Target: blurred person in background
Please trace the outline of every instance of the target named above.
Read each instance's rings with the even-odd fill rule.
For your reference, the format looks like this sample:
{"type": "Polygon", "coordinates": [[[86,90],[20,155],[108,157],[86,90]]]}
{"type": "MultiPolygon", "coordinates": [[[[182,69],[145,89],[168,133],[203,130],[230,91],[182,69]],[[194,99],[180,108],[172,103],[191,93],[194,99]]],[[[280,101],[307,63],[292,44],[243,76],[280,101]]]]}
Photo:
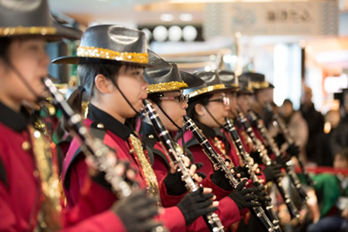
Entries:
{"type": "Polygon", "coordinates": [[[295,143],[299,146],[300,150],[300,157],[302,160],[306,160],[306,155],[305,148],[307,143],[308,135],[308,130],[306,122],[299,111],[295,111],[293,108],[293,104],[290,99],[285,99],[282,105],[279,109],[279,113],[282,118],[287,126],[291,135],[295,140],[295,143]]]}
{"type": "Polygon", "coordinates": [[[307,232],[322,232],[327,231],[344,232],[348,231],[348,221],[347,223],[348,215],[348,179],[347,175],[348,163],[348,149],[344,149],[335,154],[333,165],[338,174],[325,173],[312,176],[315,183],[314,187],[318,198],[320,213],[321,214],[313,218],[313,222],[307,228],[307,232]]]}
{"type": "Polygon", "coordinates": [[[306,147],[306,151],[307,159],[311,160],[315,154],[315,148],[316,144],[315,140],[315,136],[323,131],[324,127],[324,118],[322,114],[315,109],[314,104],[312,101],[312,90],[310,87],[306,86],[304,88],[304,93],[302,97],[302,103],[300,107],[300,112],[301,112],[304,119],[306,120],[308,128],[308,141],[306,147]]]}
{"type": "Polygon", "coordinates": [[[343,94],[341,108],[341,119],[335,131],[333,131],[331,138],[332,151],[335,152],[348,147],[348,138],[347,140],[348,132],[348,91],[344,91],[343,94]]]}
{"type": "Polygon", "coordinates": [[[270,124],[272,120],[272,117],[268,112],[265,107],[267,102],[268,103],[272,103],[273,101],[273,95],[274,85],[267,81],[265,75],[260,73],[255,73],[251,72],[250,73],[246,73],[242,74],[245,75],[250,78],[252,87],[254,92],[254,96],[252,99],[252,105],[251,107],[254,112],[263,120],[267,128],[270,124]]]}
{"type": "Polygon", "coordinates": [[[334,110],[330,110],[325,114],[325,119],[324,130],[315,136],[314,140],[316,145],[314,148],[314,152],[309,161],[314,163],[318,166],[332,166],[333,164],[333,160],[334,152],[332,146],[332,137],[336,132],[338,125],[340,121],[340,116],[339,111],[334,110]]]}

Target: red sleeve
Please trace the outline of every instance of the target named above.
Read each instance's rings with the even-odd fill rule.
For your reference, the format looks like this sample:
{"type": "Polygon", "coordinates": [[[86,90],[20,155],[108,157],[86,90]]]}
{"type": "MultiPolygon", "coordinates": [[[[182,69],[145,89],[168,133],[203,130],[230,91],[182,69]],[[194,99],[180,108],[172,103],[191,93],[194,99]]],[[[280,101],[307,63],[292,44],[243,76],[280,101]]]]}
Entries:
{"type": "Polygon", "coordinates": [[[164,223],[162,224],[172,232],[180,232],[185,231],[185,225],[186,227],[185,219],[182,213],[178,207],[170,207],[168,208],[164,208],[163,213],[154,218],[164,223]]]}
{"type": "Polygon", "coordinates": [[[80,192],[86,180],[88,171],[87,170],[87,166],[85,163],[84,159],[84,155],[80,154],[74,161],[71,165],[71,169],[69,177],[69,188],[64,188],[65,195],[67,200],[67,208],[70,208],[74,206],[79,200],[81,194],[80,192]]]}
{"type": "Polygon", "coordinates": [[[0,231],[7,231],[12,232],[18,231],[18,230],[15,213],[13,211],[12,207],[10,206],[10,202],[11,202],[9,194],[2,182],[0,180],[0,216],[1,220],[0,227],[0,231]]]}
{"type": "Polygon", "coordinates": [[[166,187],[164,183],[164,179],[162,179],[159,183],[160,192],[161,196],[162,205],[163,207],[167,207],[176,206],[180,201],[186,194],[187,192],[184,193],[184,194],[177,196],[169,195],[167,192],[167,191],[166,187]]]}
{"type": "Polygon", "coordinates": [[[67,232],[78,232],[82,231],[87,232],[101,231],[108,232],[115,232],[113,231],[122,232],[126,232],[126,230],[123,225],[122,221],[117,216],[114,212],[108,210],[102,213],[95,216],[91,217],[87,220],[83,221],[80,223],[74,226],[64,228],[62,231],[67,232]]]}
{"type": "Polygon", "coordinates": [[[216,185],[211,179],[210,177],[207,177],[203,180],[202,185],[205,187],[210,188],[212,189],[215,196],[216,196],[216,200],[218,200],[218,201],[223,198],[227,196],[231,191],[225,190],[216,185]]]}
{"type": "Polygon", "coordinates": [[[70,186],[69,193],[71,197],[75,199],[74,206],[68,207],[64,213],[63,222],[65,226],[69,226],[78,223],[83,220],[105,211],[109,209],[112,204],[117,200],[116,196],[109,190],[101,185],[92,180],[88,174],[87,176],[87,167],[84,161],[78,163],[79,169],[72,168],[71,171],[70,186]],[[86,170],[85,172],[82,170],[86,170]]]}
{"type": "Polygon", "coordinates": [[[216,212],[219,216],[225,228],[240,220],[240,212],[238,207],[234,201],[230,198],[228,197],[226,197],[219,201],[219,207],[217,211],[216,212]]]}
{"type": "MultiPolygon", "coordinates": [[[[71,232],[75,232],[86,231],[84,232],[93,231],[115,231],[122,232],[126,231],[123,225],[121,220],[118,218],[116,214],[111,211],[105,211],[105,212],[96,216],[92,217],[87,220],[83,221],[80,223],[71,227],[66,227],[62,229],[62,231],[71,232]]],[[[0,184],[0,202],[1,208],[0,212],[1,220],[0,227],[0,231],[5,231],[12,232],[18,231],[18,227],[15,215],[12,209],[8,203],[10,202],[6,193],[7,192],[2,184],[0,184]]]]}
{"type": "Polygon", "coordinates": [[[162,158],[156,155],[154,157],[154,163],[153,168],[156,175],[159,186],[159,188],[161,196],[162,205],[163,207],[167,207],[176,206],[185,195],[186,193],[183,194],[178,196],[173,196],[168,194],[167,191],[166,186],[164,182],[164,179],[168,173],[167,166],[162,158]]]}
{"type": "Polygon", "coordinates": [[[191,151],[195,163],[202,163],[203,165],[204,166],[197,171],[199,172],[203,172],[207,177],[213,174],[213,167],[212,163],[202,150],[201,146],[200,145],[196,145],[189,148],[190,152],[191,151]]]}
{"type": "MultiPolygon", "coordinates": [[[[230,198],[226,197],[219,201],[219,206],[217,211],[215,212],[219,217],[224,227],[226,228],[233,224],[234,223],[240,221],[240,212],[237,206],[234,201],[230,198]]],[[[201,217],[196,220],[189,226],[188,227],[187,231],[203,232],[207,231],[206,232],[210,231],[206,225],[205,221],[204,221],[203,217],[201,217]]]]}

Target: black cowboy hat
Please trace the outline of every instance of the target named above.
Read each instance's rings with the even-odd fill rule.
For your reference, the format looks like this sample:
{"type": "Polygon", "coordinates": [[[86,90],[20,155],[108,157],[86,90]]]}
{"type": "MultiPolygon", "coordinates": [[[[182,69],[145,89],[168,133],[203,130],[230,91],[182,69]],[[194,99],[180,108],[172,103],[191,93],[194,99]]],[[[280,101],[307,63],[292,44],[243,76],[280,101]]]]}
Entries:
{"type": "Polygon", "coordinates": [[[238,79],[239,87],[237,92],[240,94],[253,94],[254,92],[253,90],[251,81],[249,76],[242,74],[238,77],[238,79]]]}
{"type": "Polygon", "coordinates": [[[255,90],[259,90],[269,88],[274,88],[274,84],[273,86],[270,82],[266,81],[265,75],[260,73],[250,72],[246,72],[241,74],[247,76],[250,78],[252,84],[252,88],[255,90]]]}
{"type": "Polygon", "coordinates": [[[200,95],[213,92],[220,90],[224,90],[228,89],[222,82],[219,77],[217,72],[215,71],[205,71],[203,72],[195,73],[195,75],[202,79],[205,83],[199,87],[195,87],[187,89],[184,90],[184,95],[188,94],[190,99],[200,95]]]}
{"type": "Polygon", "coordinates": [[[238,78],[236,77],[234,72],[226,70],[219,70],[218,73],[218,75],[220,79],[225,86],[226,88],[230,88],[232,92],[233,91],[236,91],[238,88],[239,87],[238,78]]]}
{"type": "Polygon", "coordinates": [[[97,63],[101,61],[106,62],[122,62],[139,66],[151,66],[148,62],[148,53],[146,43],[145,35],[142,31],[118,25],[98,25],[87,28],[87,29],[82,36],[80,44],[77,50],[77,56],[70,56],[60,57],[52,61],[53,63],[76,64],[97,63]]]}
{"type": "Polygon", "coordinates": [[[203,85],[204,81],[198,77],[190,73],[182,71],[179,71],[177,65],[173,63],[169,63],[161,58],[156,54],[150,50],[149,59],[149,63],[154,64],[152,65],[161,66],[158,68],[146,68],[144,72],[144,76],[146,80],[149,84],[147,91],[150,95],[152,93],[165,92],[179,90],[189,88],[197,87],[203,85]]]}
{"type": "Polygon", "coordinates": [[[82,35],[81,31],[71,28],[65,27],[53,20],[49,10],[47,0],[0,0],[0,37],[27,36],[43,36],[49,40],[57,40],[62,38],[77,39],[82,35]]]}

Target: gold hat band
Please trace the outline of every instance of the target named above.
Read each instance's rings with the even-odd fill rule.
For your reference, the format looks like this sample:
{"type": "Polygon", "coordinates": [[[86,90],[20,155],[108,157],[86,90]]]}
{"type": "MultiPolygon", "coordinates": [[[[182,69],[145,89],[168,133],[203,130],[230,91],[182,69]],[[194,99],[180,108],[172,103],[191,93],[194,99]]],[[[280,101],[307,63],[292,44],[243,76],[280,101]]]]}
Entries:
{"type": "Polygon", "coordinates": [[[162,92],[169,91],[180,90],[180,89],[188,87],[188,86],[184,81],[180,82],[176,81],[172,81],[170,82],[154,84],[149,85],[147,89],[147,93],[151,93],[162,92]]]}
{"type": "Polygon", "coordinates": [[[56,34],[57,29],[53,27],[24,27],[18,26],[20,27],[12,27],[0,28],[0,36],[6,36],[25,35],[29,34],[36,35],[52,35],[56,34]]]}
{"type": "Polygon", "coordinates": [[[270,83],[265,81],[263,82],[252,82],[251,84],[254,89],[268,88],[270,85],[270,83]]]}
{"type": "Polygon", "coordinates": [[[77,56],[82,57],[89,57],[94,58],[107,59],[119,61],[123,61],[139,63],[146,64],[148,63],[148,54],[146,53],[138,53],[118,52],[107,49],[95,47],[85,47],[81,46],[77,48],[77,56]]]}
{"type": "Polygon", "coordinates": [[[202,94],[214,91],[214,90],[225,89],[225,85],[223,84],[216,84],[218,85],[214,85],[210,86],[200,89],[194,91],[190,93],[189,92],[189,97],[191,98],[202,94]]]}

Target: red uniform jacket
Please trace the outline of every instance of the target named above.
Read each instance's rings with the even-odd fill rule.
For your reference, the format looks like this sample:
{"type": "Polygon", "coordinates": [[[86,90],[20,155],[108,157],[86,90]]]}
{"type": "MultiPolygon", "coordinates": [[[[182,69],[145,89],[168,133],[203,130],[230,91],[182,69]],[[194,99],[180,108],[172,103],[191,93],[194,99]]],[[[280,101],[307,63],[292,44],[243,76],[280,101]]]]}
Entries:
{"type": "MultiPolygon", "coordinates": [[[[206,136],[209,142],[213,147],[216,151],[216,152],[220,154],[225,153],[225,155],[222,155],[223,159],[227,159],[231,160],[234,166],[239,166],[239,158],[236,151],[235,147],[231,143],[231,141],[228,136],[220,131],[219,129],[217,130],[210,128],[205,125],[201,123],[196,122],[198,127],[203,130],[204,135],[206,136]]],[[[199,169],[209,177],[214,172],[212,163],[209,159],[204,153],[201,147],[190,131],[186,131],[184,135],[184,139],[187,147],[191,152],[196,163],[197,162],[203,162],[203,169],[199,169]]],[[[181,143],[181,139],[177,142],[181,143]]]]}
{"type": "MultiPolygon", "coordinates": [[[[201,146],[196,142],[194,137],[191,131],[186,131],[184,135],[184,140],[186,141],[186,145],[187,147],[191,152],[193,156],[194,161],[203,163],[203,167],[199,170],[208,176],[209,178],[213,173],[214,171],[213,166],[211,162],[207,156],[204,153],[201,146]]],[[[216,131],[213,129],[208,127],[203,124],[197,122],[197,126],[199,126],[199,128],[203,130],[203,132],[214,149],[219,153],[221,152],[219,148],[215,146],[214,142],[213,137],[217,136],[216,131]]],[[[230,145],[228,143],[226,140],[227,143],[224,143],[225,149],[227,154],[225,155],[229,158],[230,158],[235,165],[239,165],[239,160],[237,164],[236,155],[235,150],[230,149],[230,147],[225,147],[230,145]]],[[[223,196],[217,192],[218,193],[213,192],[216,194],[217,198],[221,198],[226,196],[227,194],[223,196]]],[[[239,214],[243,215],[248,211],[246,210],[242,210],[239,214]]],[[[237,206],[236,206],[235,210],[239,210],[237,206]]],[[[182,140],[177,141],[180,143],[181,141],[182,140]]],[[[209,187],[211,186],[207,186],[205,187],[209,187]]],[[[213,191],[215,190],[213,187],[213,191]]],[[[223,140],[218,139],[221,141],[223,140]]]]}
{"type": "MultiPolygon", "coordinates": [[[[236,222],[240,220],[240,216],[239,209],[231,198],[226,197],[230,191],[225,190],[220,188],[211,181],[210,176],[207,176],[201,184],[205,187],[212,188],[214,193],[220,201],[218,209],[216,212],[220,218],[223,225],[227,227],[236,222]]],[[[162,183],[168,172],[169,166],[169,158],[165,154],[165,152],[157,139],[157,137],[152,129],[152,126],[145,124],[146,131],[143,140],[147,146],[148,150],[150,151],[153,156],[154,163],[153,166],[157,179],[162,183]]],[[[210,230],[206,227],[202,217],[197,219],[194,223],[187,228],[187,231],[208,231],[210,230]]],[[[177,201],[167,202],[173,204],[168,206],[172,206],[177,204],[184,195],[177,196],[177,201]]],[[[192,163],[196,161],[189,155],[189,159],[190,157],[192,163]]],[[[165,188],[165,184],[162,185],[162,190],[167,191],[163,188],[165,188]]]]}
{"type": "MultiPolygon", "coordinates": [[[[0,102],[0,194],[0,231],[32,231],[37,223],[37,214],[40,208],[41,203],[39,199],[41,195],[41,186],[40,177],[35,174],[36,166],[33,154],[30,136],[29,137],[28,125],[32,120],[29,119],[29,115],[23,112],[19,113],[13,111],[0,102]]],[[[65,228],[64,231],[114,231],[117,227],[120,231],[124,231],[123,225],[114,212],[107,211],[92,218],[87,222],[83,222],[73,227],[65,228]]],[[[63,224],[68,215],[65,213],[62,217],[63,224]]],[[[88,209],[88,203],[81,208],[88,209]]],[[[75,209],[78,211],[79,204],[75,209]]]]}
{"type": "MultiPolygon", "coordinates": [[[[88,173],[87,166],[84,161],[84,154],[79,150],[80,144],[77,138],[74,138],[71,144],[67,155],[63,165],[62,181],[68,204],[68,208],[70,208],[79,202],[82,198],[86,197],[83,190],[81,195],[81,189],[84,189],[85,182],[90,183],[92,186],[93,191],[88,192],[88,197],[95,207],[92,211],[87,212],[83,212],[84,216],[81,220],[102,212],[110,208],[113,202],[117,200],[116,196],[111,192],[109,187],[101,177],[100,180],[91,181],[88,173]]],[[[90,104],[88,118],[85,122],[87,126],[93,128],[93,134],[97,137],[102,138],[104,143],[116,151],[118,160],[128,161],[132,169],[137,170],[137,176],[136,178],[140,188],[145,188],[145,181],[140,169],[134,158],[130,153],[130,147],[128,143],[128,138],[132,132],[130,128],[121,123],[108,114],[102,111],[96,107],[90,104]]],[[[185,220],[179,208],[175,207],[165,209],[163,214],[159,215],[158,219],[162,221],[166,227],[172,231],[185,231],[185,220]]],[[[169,198],[162,198],[162,203],[165,204],[165,201],[169,198]]]]}

